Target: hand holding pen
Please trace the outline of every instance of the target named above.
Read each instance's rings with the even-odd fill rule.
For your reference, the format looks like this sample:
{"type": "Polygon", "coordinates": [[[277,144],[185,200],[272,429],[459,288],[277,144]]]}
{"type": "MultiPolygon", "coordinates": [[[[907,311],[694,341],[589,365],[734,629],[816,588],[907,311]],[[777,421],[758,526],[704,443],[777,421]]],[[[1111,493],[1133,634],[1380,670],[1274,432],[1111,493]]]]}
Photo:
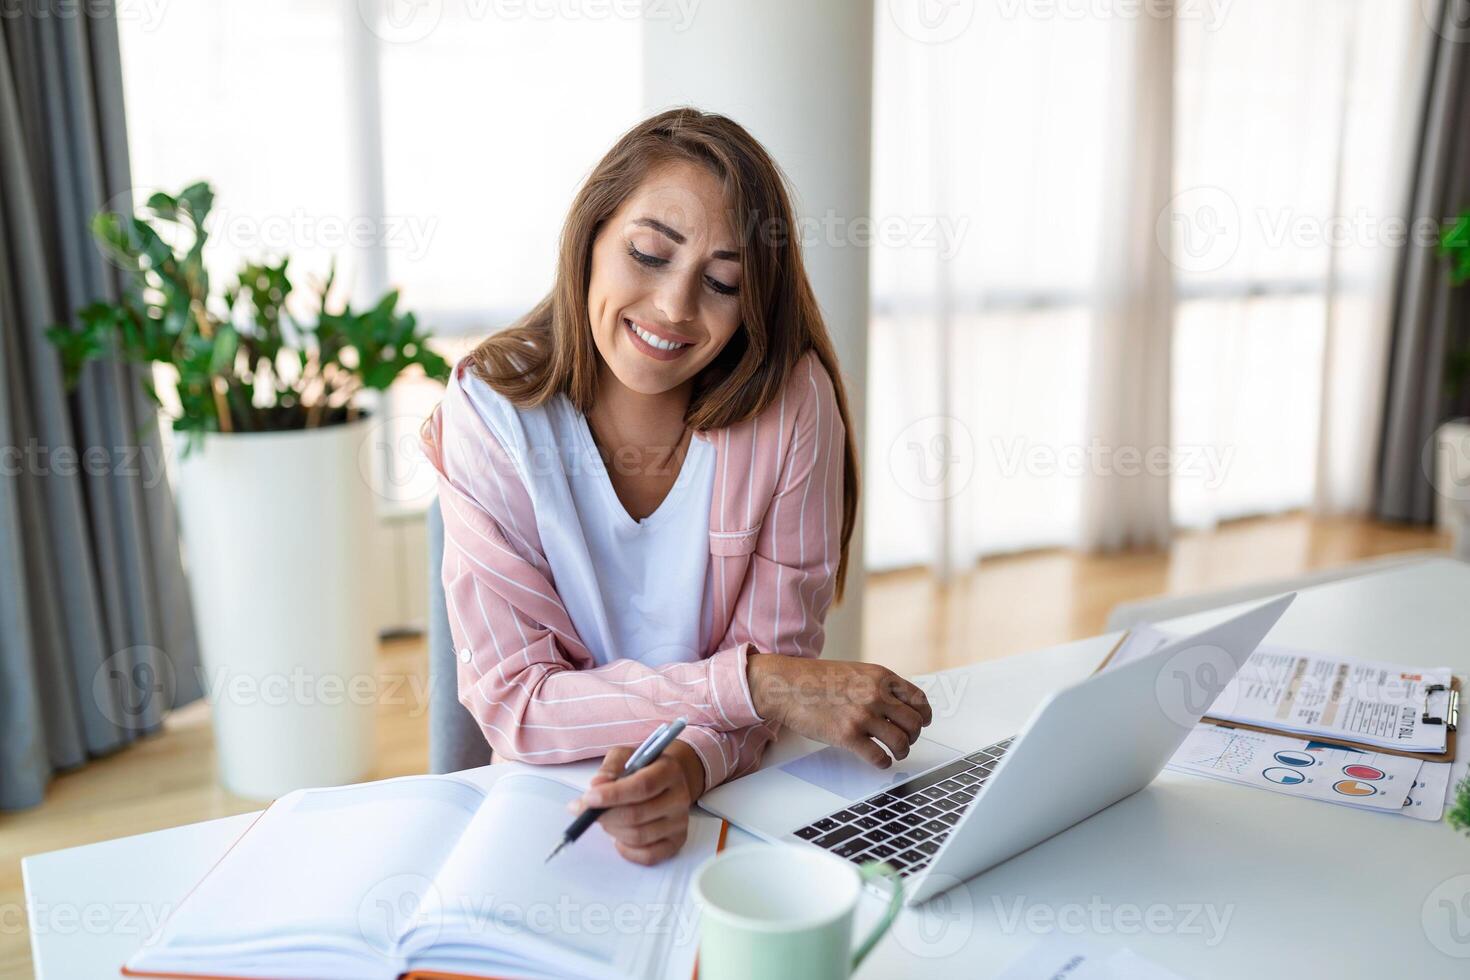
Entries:
{"type": "MultiPolygon", "coordinates": [[[[606,776],[587,791],[589,796],[614,796],[607,806],[593,806],[583,810],[564,832],[560,841],[546,858],[547,862],[618,804],[650,803],[654,805],[621,806],[622,813],[616,827],[605,823],[604,828],[618,840],[618,849],[631,859],[649,863],[661,859],[654,851],[654,845],[665,845],[678,829],[675,851],[687,831],[689,792],[677,765],[664,768],[660,777],[664,783],[672,770],[673,785],[666,787],[660,781],[628,778],[649,767],[663,755],[687,725],[685,719],[659,725],[628,757],[616,779],[609,781],[606,776]],[[603,785],[617,788],[598,792],[603,785]]],[[[614,762],[624,750],[611,752],[603,765],[606,773],[608,762],[614,762]]]]}

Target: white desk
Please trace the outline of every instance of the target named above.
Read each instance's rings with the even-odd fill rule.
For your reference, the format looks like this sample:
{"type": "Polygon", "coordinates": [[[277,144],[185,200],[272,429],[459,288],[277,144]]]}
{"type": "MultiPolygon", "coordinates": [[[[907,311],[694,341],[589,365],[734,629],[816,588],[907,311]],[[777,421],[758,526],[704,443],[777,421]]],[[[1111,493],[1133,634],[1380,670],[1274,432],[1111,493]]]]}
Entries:
{"type": "MultiPolygon", "coordinates": [[[[1456,836],[1447,826],[1347,809],[1167,772],[1145,790],[949,893],[949,902],[906,913],[865,964],[860,977],[990,977],[1047,934],[1084,934],[1104,944],[1126,946],[1188,978],[1309,976],[1427,978],[1470,975],[1470,841],[1456,836]]],[[[23,866],[37,976],[45,980],[106,977],[150,934],[152,918],[167,912],[250,822],[249,814],[25,858],[23,866]]],[[[1470,675],[1470,565],[1437,560],[1306,590],[1270,635],[1276,641],[1362,656],[1451,667],[1470,675]]],[[[934,737],[956,746],[979,745],[1014,732],[1047,690],[1090,672],[1115,638],[1103,636],[946,673],[951,700],[939,688],[934,737]]],[[[1219,611],[1173,621],[1170,627],[1195,628],[1227,615],[1219,611]]],[[[763,847],[744,834],[732,833],[732,843],[763,847]]]]}

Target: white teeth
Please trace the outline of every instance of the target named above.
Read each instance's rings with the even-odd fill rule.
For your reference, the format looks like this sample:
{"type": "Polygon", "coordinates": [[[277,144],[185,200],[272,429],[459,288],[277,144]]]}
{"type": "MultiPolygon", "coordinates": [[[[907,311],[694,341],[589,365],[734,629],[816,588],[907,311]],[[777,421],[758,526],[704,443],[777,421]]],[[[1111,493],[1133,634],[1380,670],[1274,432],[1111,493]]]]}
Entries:
{"type": "Polygon", "coordinates": [[[642,339],[651,346],[663,350],[675,350],[689,345],[664,340],[640,328],[630,321],[625,320],[629,327],[642,339]]]}

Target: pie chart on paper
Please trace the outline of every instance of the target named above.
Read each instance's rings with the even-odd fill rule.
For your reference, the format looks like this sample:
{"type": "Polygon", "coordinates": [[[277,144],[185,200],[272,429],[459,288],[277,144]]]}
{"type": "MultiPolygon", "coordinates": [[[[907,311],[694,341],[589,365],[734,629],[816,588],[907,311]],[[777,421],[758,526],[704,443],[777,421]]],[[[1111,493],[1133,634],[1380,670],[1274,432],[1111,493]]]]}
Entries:
{"type": "Polygon", "coordinates": [[[1363,764],[1353,764],[1343,767],[1344,775],[1358,779],[1373,781],[1384,779],[1385,774],[1382,770],[1375,767],[1363,764]]]}
{"type": "Polygon", "coordinates": [[[1355,779],[1343,779],[1333,784],[1333,789],[1340,794],[1355,797],[1367,797],[1375,795],[1379,791],[1372,784],[1355,779]]]}
{"type": "Polygon", "coordinates": [[[1270,767],[1261,772],[1264,778],[1272,782],[1284,785],[1295,785],[1305,782],[1306,776],[1301,770],[1293,768],[1277,767],[1270,767]]]}

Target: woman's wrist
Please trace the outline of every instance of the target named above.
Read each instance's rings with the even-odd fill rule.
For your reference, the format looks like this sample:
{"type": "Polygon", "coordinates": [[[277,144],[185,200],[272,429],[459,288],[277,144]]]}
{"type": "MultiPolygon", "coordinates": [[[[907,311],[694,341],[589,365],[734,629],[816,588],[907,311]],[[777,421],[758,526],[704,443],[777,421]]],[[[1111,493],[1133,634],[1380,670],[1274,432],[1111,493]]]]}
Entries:
{"type": "Polygon", "coordinates": [[[747,682],[756,712],[763,721],[780,723],[782,701],[777,692],[780,687],[777,678],[783,656],[776,654],[753,652],[747,656],[747,682]]]}
{"type": "Polygon", "coordinates": [[[703,763],[691,745],[676,738],[664,752],[679,765],[688,788],[691,802],[697,801],[704,791],[706,776],[703,763]]]}

